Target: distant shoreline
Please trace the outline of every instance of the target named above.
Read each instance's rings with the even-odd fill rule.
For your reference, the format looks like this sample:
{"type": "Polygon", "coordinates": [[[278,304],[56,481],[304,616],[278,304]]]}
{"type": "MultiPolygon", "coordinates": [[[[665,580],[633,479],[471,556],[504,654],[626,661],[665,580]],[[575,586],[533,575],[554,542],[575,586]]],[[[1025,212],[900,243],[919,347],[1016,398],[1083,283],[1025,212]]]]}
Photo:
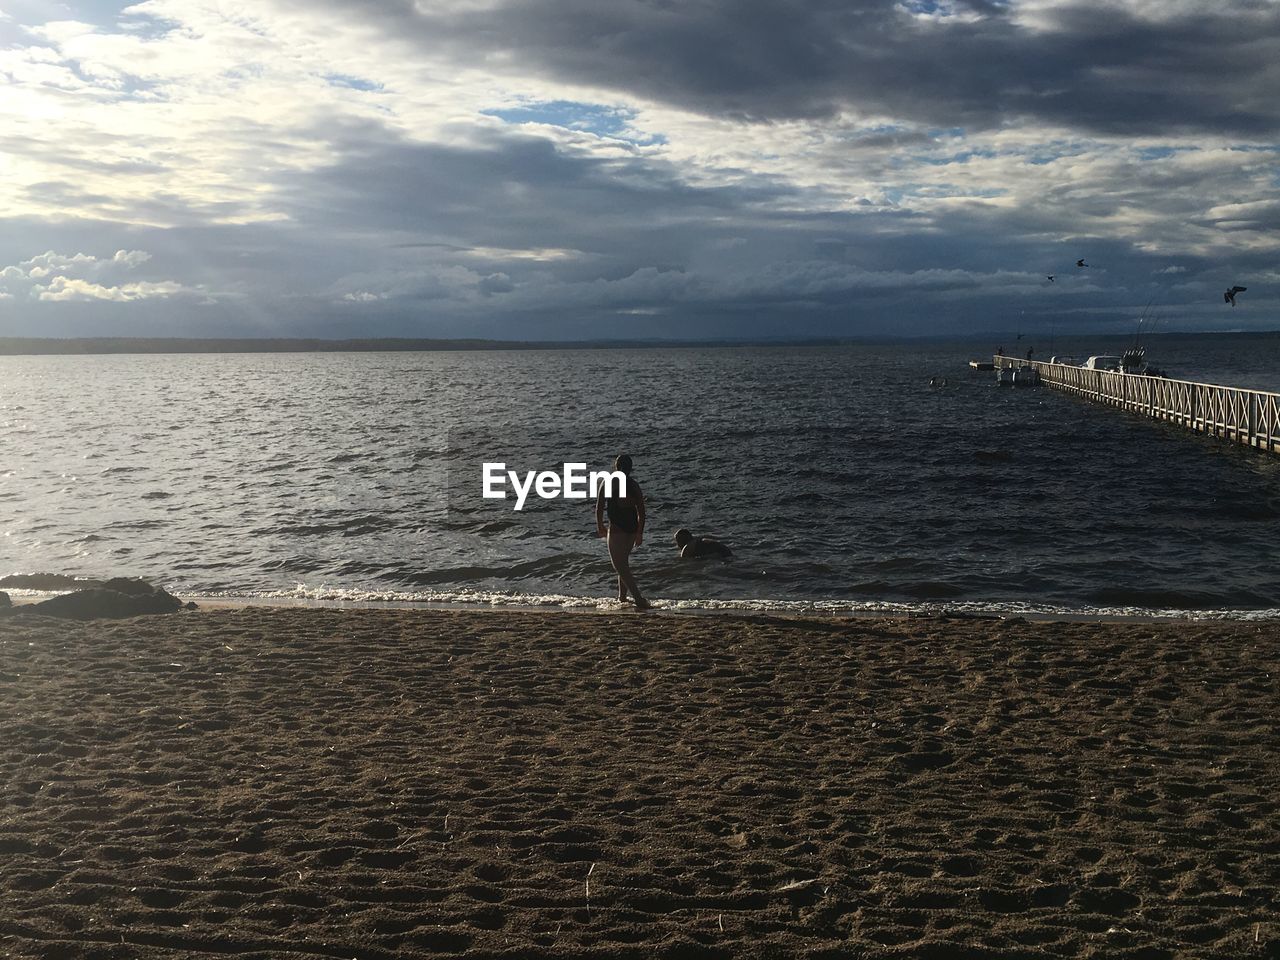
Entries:
{"type": "MultiPolygon", "coordinates": [[[[919,345],[929,343],[971,343],[984,354],[1006,333],[988,332],[962,337],[927,337],[909,338],[843,337],[796,339],[714,339],[696,340],[660,339],[551,341],[514,341],[489,339],[381,338],[333,339],[315,338],[155,338],[135,337],[59,338],[0,337],[0,356],[150,354],[293,353],[406,352],[435,352],[533,350],[690,349],[714,347],[789,347],[919,345]]],[[[1280,337],[1280,331],[1172,332],[1150,335],[1149,339],[1264,337],[1280,337]]],[[[1126,334],[1098,334],[1093,340],[1128,339],[1126,334]]],[[[1072,337],[1078,339],[1091,335],[1081,334],[1072,337]]]]}

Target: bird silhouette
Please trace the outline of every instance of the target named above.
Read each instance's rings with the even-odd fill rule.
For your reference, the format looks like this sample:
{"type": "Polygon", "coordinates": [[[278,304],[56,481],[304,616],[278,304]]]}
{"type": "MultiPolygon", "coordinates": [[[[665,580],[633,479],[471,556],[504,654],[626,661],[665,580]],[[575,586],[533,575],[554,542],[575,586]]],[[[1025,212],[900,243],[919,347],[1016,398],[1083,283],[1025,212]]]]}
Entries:
{"type": "Polygon", "coordinates": [[[1046,275],[1049,282],[1055,282],[1055,275],[1046,275]]]}
{"type": "Polygon", "coordinates": [[[1082,259],[1078,259],[1076,262],[1076,267],[1081,268],[1088,267],[1088,264],[1082,259]]]}
{"type": "Polygon", "coordinates": [[[1224,292],[1224,303],[1229,303],[1233,308],[1236,304],[1235,298],[1238,293],[1245,292],[1248,288],[1236,285],[1224,292]]]}

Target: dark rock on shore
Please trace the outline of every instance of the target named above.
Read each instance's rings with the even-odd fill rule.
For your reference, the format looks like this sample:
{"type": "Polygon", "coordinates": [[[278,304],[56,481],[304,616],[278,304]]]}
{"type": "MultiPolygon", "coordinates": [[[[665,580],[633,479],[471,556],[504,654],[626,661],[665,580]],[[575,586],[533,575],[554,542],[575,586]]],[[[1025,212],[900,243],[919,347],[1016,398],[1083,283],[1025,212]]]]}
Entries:
{"type": "Polygon", "coordinates": [[[8,594],[0,590],[0,609],[11,607],[11,600],[8,594]]]}
{"type": "Polygon", "coordinates": [[[143,580],[135,578],[116,577],[96,585],[106,590],[114,591],[135,597],[158,593],[169,596],[163,589],[155,586],[143,580]]]}
{"type": "Polygon", "coordinates": [[[101,586],[56,596],[42,602],[10,609],[12,613],[86,620],[106,618],[125,618],[151,614],[168,613],[184,609],[183,603],[163,589],[139,580],[116,577],[101,586]]]}

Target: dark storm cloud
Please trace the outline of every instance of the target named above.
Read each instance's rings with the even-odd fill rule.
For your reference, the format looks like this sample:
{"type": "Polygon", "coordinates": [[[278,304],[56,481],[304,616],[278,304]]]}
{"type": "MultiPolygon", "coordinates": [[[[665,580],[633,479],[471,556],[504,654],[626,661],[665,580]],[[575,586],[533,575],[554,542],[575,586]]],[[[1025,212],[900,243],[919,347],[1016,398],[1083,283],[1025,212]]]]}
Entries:
{"type": "MultiPolygon", "coordinates": [[[[295,223],[290,237],[259,263],[264,275],[306,276],[308,288],[331,290],[325,315],[358,310],[383,333],[536,337],[623,335],[668,336],[834,335],[883,332],[889,314],[899,332],[958,332],[1040,322],[1078,314],[1081,325],[1124,322],[1156,293],[1171,294],[1170,284],[1154,274],[1170,260],[1107,237],[1043,238],[1043,222],[1032,212],[979,206],[926,216],[902,211],[826,212],[787,208],[799,195],[767,182],[711,188],[691,186],[653,158],[600,159],[566,153],[547,140],[519,130],[493,130],[469,146],[415,143],[376,127],[349,126],[333,138],[336,161],[307,175],[290,174],[277,195],[295,223]],[[347,236],[348,248],[280,262],[299,236],[339,235],[347,236]],[[565,250],[564,259],[523,258],[521,250],[565,250]],[[1098,263],[1093,272],[1070,272],[1080,255],[1098,263]],[[1042,275],[1063,274],[1052,288],[1042,275]]],[[[1184,256],[1181,285],[1199,284],[1208,264],[1184,256]]],[[[1215,280],[1205,280],[1200,296],[1209,304],[1215,280]]],[[[298,301],[313,322],[320,315],[310,301],[298,301]]]]}
{"type": "Polygon", "coordinates": [[[914,18],[906,7],[932,9],[935,4],[866,0],[644,2],[640,0],[510,0],[492,7],[458,11],[400,0],[375,0],[361,6],[361,19],[468,64],[500,55],[556,78],[654,99],[699,112],[748,120],[827,117],[844,110],[944,127],[991,128],[1022,119],[1112,134],[1169,134],[1175,131],[1215,131],[1229,137],[1263,137],[1280,130],[1280,7],[1265,0],[1214,3],[1180,16],[1172,6],[1149,20],[1117,6],[1078,1],[1046,6],[1034,30],[1018,20],[1014,6],[996,2],[957,4],[956,17],[914,18]]]}
{"type": "Polygon", "coordinates": [[[667,163],[641,158],[606,159],[568,154],[547,139],[513,130],[480,132],[470,146],[411,142],[375,125],[350,124],[326,129],[336,160],[306,175],[290,174],[277,185],[276,201],[296,219],[329,229],[401,236],[398,248],[464,254],[475,248],[571,248],[602,257],[657,236],[668,262],[682,262],[707,239],[706,223],[742,216],[798,193],[761,177],[744,186],[698,187],[685,183],[667,163]]]}
{"type": "MultiPolygon", "coordinates": [[[[1051,212],[977,205],[925,213],[899,210],[825,211],[805,206],[803,192],[759,178],[717,188],[689,185],[678,170],[651,156],[591,157],[521,129],[487,128],[468,145],[417,143],[378,125],[334,121],[323,128],[335,159],[316,170],[279,173],[271,184],[273,203],[289,219],[274,223],[120,230],[103,222],[12,224],[6,235],[23,238],[0,267],[45,249],[108,255],[119,246],[153,253],[139,279],[176,278],[208,294],[212,303],[52,304],[43,328],[64,334],[116,332],[141,335],[489,336],[507,338],[774,336],[952,333],[1013,328],[1102,329],[1130,323],[1148,301],[1195,303],[1216,311],[1226,286],[1241,281],[1264,297],[1267,253],[1242,251],[1228,264],[1183,254],[1178,274],[1159,274],[1173,262],[1124,239],[1045,229],[1051,212]],[[1077,272],[1072,265],[1082,255],[1095,267],[1077,272]]],[[[1197,210],[1206,223],[1239,221],[1254,229],[1275,224],[1277,205],[1271,200],[1215,209],[1211,222],[1203,198],[1197,210]]],[[[1169,174],[1143,203],[1181,209],[1196,182],[1169,174]]]]}

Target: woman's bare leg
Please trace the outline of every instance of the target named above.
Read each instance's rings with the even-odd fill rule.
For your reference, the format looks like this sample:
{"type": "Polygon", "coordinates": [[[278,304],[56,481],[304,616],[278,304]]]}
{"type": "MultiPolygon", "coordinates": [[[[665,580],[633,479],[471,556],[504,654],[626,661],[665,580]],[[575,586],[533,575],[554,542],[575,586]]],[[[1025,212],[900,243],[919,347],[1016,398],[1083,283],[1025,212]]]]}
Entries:
{"type": "Polygon", "coordinates": [[[629,556],[634,544],[635,534],[621,530],[611,526],[608,532],[607,543],[612,564],[619,577],[619,599],[625,601],[628,590],[635,599],[637,609],[644,609],[648,607],[648,603],[643,597],[629,566],[629,556]]]}

